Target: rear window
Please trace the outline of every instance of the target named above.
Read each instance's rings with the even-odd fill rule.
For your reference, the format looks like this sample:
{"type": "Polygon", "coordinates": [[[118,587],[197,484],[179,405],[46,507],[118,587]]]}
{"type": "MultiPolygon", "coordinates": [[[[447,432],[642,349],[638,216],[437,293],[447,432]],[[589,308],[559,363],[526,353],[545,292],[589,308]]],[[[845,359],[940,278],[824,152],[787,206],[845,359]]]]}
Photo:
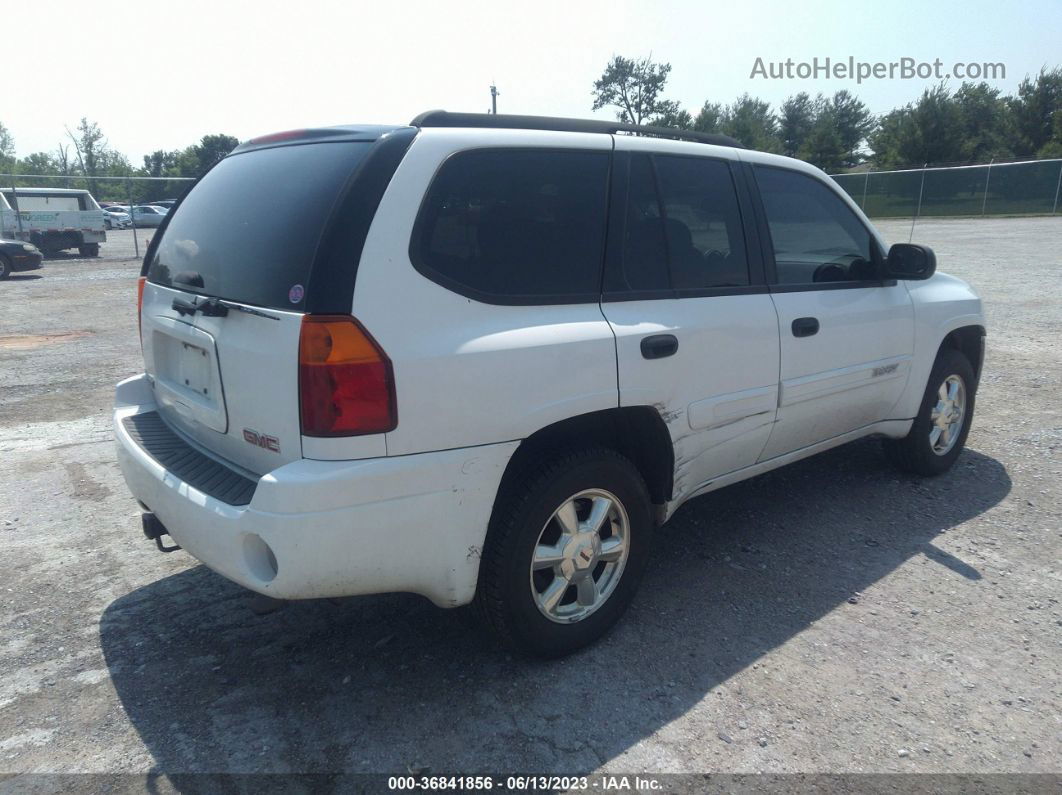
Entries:
{"type": "Polygon", "coordinates": [[[14,208],[16,202],[20,211],[55,212],[83,211],[95,209],[89,203],[87,195],[81,194],[60,194],[34,193],[32,189],[26,190],[20,189],[13,193],[5,190],[4,195],[10,207],[14,208]]]}
{"type": "Polygon", "coordinates": [[[350,175],[366,154],[372,142],[340,142],[283,146],[233,155],[220,162],[199,181],[173,213],[148,267],[147,278],[155,283],[245,303],[281,309],[302,310],[316,249],[335,203],[350,175]]]}
{"type": "Polygon", "coordinates": [[[568,150],[500,150],[484,149],[455,154],[446,161],[430,187],[413,234],[411,257],[416,267],[429,278],[461,294],[490,303],[540,304],[598,300],[604,241],[609,156],[607,152],[568,150]]]}

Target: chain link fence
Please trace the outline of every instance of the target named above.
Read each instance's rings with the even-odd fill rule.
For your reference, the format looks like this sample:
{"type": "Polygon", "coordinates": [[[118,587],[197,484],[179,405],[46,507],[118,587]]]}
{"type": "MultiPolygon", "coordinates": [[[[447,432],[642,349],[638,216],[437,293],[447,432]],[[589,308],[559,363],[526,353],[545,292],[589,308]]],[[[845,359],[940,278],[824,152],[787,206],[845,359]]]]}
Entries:
{"type": "Polygon", "coordinates": [[[1062,159],[959,166],[840,174],[831,176],[859,205],[868,216],[882,218],[902,218],[968,216],[1049,215],[1059,213],[1059,195],[1062,188],[1062,159]]]}

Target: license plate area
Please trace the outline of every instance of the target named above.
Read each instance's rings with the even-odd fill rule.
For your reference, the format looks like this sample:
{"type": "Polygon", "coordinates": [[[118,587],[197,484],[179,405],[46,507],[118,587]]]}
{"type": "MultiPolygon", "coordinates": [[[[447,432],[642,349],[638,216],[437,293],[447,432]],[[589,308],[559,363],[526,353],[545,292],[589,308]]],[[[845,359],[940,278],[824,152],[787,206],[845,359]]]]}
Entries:
{"type": "Polygon", "coordinates": [[[162,412],[172,420],[193,430],[196,425],[205,426],[220,433],[226,433],[228,423],[214,337],[207,332],[186,323],[160,317],[155,319],[151,342],[153,356],[156,399],[162,412]]]}
{"type": "Polygon", "coordinates": [[[180,342],[180,349],[173,358],[176,362],[176,376],[174,380],[188,392],[197,399],[207,398],[210,403],[215,402],[210,393],[212,382],[208,360],[208,353],[206,349],[186,342],[180,342]]]}

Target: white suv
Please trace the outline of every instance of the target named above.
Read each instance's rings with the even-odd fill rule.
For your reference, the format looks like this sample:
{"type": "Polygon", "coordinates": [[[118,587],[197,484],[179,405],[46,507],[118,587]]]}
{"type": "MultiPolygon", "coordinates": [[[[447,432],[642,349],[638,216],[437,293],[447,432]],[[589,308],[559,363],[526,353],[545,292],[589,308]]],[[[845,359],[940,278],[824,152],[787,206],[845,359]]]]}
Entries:
{"type": "Polygon", "coordinates": [[[245,143],[204,176],[169,217],[147,253],[140,285],[140,327],[146,372],[118,385],[114,418],[122,471],[144,510],[144,530],[162,549],[164,534],[217,572],[256,591],[286,600],[407,590],[448,608],[475,602],[489,624],[520,651],[561,655],[594,640],[616,622],[632,598],[652,547],[653,530],[691,498],[869,434],[883,437],[893,461],[920,475],[943,473],[959,455],[969,429],[985,344],[981,301],[964,282],[935,271],[934,253],[922,246],[886,244],[847,195],[820,171],[797,160],[751,151],[721,136],[590,121],[430,112],[405,127],[343,127],[282,133],[245,143]]]}

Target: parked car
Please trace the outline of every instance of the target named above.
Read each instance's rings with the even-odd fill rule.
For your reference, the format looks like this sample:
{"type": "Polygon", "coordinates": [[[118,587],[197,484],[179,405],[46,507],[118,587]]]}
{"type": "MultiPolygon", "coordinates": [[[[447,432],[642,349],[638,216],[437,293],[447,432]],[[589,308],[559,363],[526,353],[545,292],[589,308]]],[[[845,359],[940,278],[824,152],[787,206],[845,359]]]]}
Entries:
{"type": "Polygon", "coordinates": [[[143,532],[166,551],[166,536],[221,575],[277,599],[299,599],[397,591],[418,592],[444,608],[473,603],[502,639],[523,652],[560,656],[591,642],[615,624],[633,597],[652,548],[654,530],[689,499],[862,437],[882,436],[889,459],[907,471],[928,477],[949,470],[965,445],[983,360],[985,331],[981,300],[965,282],[936,271],[935,254],[926,246],[886,243],[846,193],[817,168],[796,160],[746,149],[725,136],[594,121],[431,112],[402,127],[350,127],[268,136],[240,145],[192,188],[147,253],[138,295],[145,373],[118,384],[114,416],[119,459],[128,486],[144,508],[143,532]],[[286,212],[276,213],[275,186],[284,185],[286,212]]]}
{"type": "Polygon", "coordinates": [[[133,206],[131,215],[133,224],[138,227],[158,227],[167,214],[167,209],[150,205],[133,206]]]}
{"type": "Polygon", "coordinates": [[[126,211],[117,206],[108,206],[103,208],[105,226],[108,230],[116,228],[121,229],[131,226],[132,222],[131,215],[126,211]]]}
{"type": "Polygon", "coordinates": [[[31,243],[19,240],[11,240],[0,237],[0,280],[6,279],[14,272],[38,269],[42,267],[43,255],[37,247],[31,243]]]}

